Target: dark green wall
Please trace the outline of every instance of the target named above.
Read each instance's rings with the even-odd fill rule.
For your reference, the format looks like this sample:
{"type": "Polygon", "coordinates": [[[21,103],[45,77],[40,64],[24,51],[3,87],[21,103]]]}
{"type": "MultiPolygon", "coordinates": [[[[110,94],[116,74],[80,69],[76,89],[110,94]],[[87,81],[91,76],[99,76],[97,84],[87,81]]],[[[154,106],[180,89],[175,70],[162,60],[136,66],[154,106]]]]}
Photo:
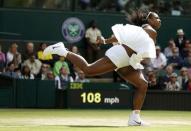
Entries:
{"type": "MultiPolygon", "coordinates": [[[[17,33],[22,35],[17,37],[22,39],[37,40],[41,40],[58,41],[63,40],[63,38],[61,32],[61,28],[62,24],[66,18],[71,17],[77,17],[81,19],[84,23],[86,26],[92,19],[96,19],[99,26],[104,34],[107,35],[111,34],[111,32],[110,27],[115,23],[124,22],[125,18],[120,15],[106,14],[108,15],[106,15],[102,13],[101,14],[85,13],[74,12],[74,13],[70,12],[60,11],[45,11],[25,10],[14,10],[8,9],[10,10],[1,10],[0,13],[0,20],[1,18],[0,25],[0,31],[3,32],[12,32],[17,33]]],[[[12,38],[11,36],[10,39],[12,38]]]]}
{"type": "MultiPolygon", "coordinates": [[[[58,92],[56,90],[54,81],[47,80],[43,81],[39,80],[14,80],[0,75],[0,108],[30,108],[55,108],[60,100],[67,101],[64,106],[70,108],[90,108],[97,109],[106,108],[113,109],[115,108],[120,109],[124,109],[132,107],[132,99],[133,91],[131,86],[127,84],[123,83],[70,83],[70,87],[66,90],[66,94],[61,94],[67,96],[58,97],[58,92]],[[86,102],[82,104],[82,93],[91,94],[99,93],[103,103],[88,102],[88,96],[86,102]],[[114,98],[118,97],[120,101],[118,104],[110,104],[103,102],[104,98],[114,98]]],[[[142,109],[155,110],[191,110],[191,103],[190,101],[191,97],[191,93],[187,91],[168,91],[152,90],[148,90],[146,98],[142,109]]],[[[89,97],[90,100],[93,97],[89,97]]]]}
{"type": "Polygon", "coordinates": [[[55,82],[53,81],[47,80],[43,81],[39,80],[24,80],[8,79],[4,77],[0,76],[1,80],[0,81],[0,107],[12,107],[27,108],[25,107],[34,108],[55,108],[56,94],[55,82]],[[5,81],[3,85],[2,82],[2,81],[5,81]]]}
{"type": "MultiPolygon", "coordinates": [[[[89,22],[93,19],[97,20],[98,25],[102,31],[104,36],[110,36],[111,34],[111,29],[110,29],[113,24],[120,23],[124,23],[126,22],[125,18],[123,14],[100,13],[84,12],[73,12],[63,11],[41,10],[37,10],[9,9],[0,9],[0,32],[6,32],[19,33],[16,35],[0,35],[1,38],[10,39],[22,39],[26,40],[59,41],[64,41],[64,40],[61,33],[61,27],[64,20],[69,17],[77,17],[81,19],[84,23],[87,26],[89,22]]],[[[162,26],[159,32],[158,43],[164,47],[167,42],[169,38],[177,36],[176,35],[176,29],[179,28],[183,28],[185,31],[187,36],[191,38],[191,33],[190,28],[191,30],[190,22],[191,24],[191,17],[187,16],[188,17],[164,17],[166,16],[162,17],[162,26]]]]}

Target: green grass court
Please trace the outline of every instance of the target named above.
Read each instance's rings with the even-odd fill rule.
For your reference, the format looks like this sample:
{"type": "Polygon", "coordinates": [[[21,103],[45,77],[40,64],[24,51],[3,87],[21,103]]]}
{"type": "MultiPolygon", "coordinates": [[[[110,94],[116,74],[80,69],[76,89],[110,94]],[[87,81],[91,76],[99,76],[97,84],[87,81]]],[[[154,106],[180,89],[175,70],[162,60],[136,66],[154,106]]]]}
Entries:
{"type": "Polygon", "coordinates": [[[75,110],[53,109],[0,109],[0,131],[167,131],[191,131],[191,112],[187,111],[142,111],[142,119],[151,124],[150,126],[140,127],[128,127],[127,124],[128,116],[130,112],[129,110],[75,110]]]}

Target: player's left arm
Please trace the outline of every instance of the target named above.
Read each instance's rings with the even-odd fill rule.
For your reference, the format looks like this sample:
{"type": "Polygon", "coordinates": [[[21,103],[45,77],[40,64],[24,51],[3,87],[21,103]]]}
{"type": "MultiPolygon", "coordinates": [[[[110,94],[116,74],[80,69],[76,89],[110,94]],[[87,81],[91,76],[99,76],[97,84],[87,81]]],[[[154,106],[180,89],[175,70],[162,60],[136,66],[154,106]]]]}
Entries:
{"type": "Polygon", "coordinates": [[[112,37],[106,39],[103,37],[98,37],[96,42],[98,45],[101,44],[108,44],[117,43],[118,41],[114,35],[110,36],[112,37]]]}
{"type": "Polygon", "coordinates": [[[144,29],[146,33],[147,32],[151,39],[153,39],[154,43],[156,44],[157,33],[156,30],[155,30],[151,27],[150,26],[146,26],[144,29]]]}
{"type": "MultiPolygon", "coordinates": [[[[156,30],[155,30],[150,26],[145,26],[147,27],[143,28],[145,31],[150,37],[154,42],[156,45],[157,34],[156,30]]],[[[148,58],[143,58],[145,59],[141,62],[143,65],[147,65],[150,61],[152,59],[148,58]]]]}

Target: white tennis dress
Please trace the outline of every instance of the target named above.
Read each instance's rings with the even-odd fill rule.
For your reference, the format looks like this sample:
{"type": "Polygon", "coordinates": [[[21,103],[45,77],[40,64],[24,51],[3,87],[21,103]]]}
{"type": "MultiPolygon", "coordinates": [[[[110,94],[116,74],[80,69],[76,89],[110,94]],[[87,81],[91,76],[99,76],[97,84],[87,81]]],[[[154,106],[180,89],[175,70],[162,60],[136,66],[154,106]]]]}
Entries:
{"type": "Polygon", "coordinates": [[[107,50],[105,54],[117,67],[117,69],[116,70],[123,67],[131,65],[134,69],[144,69],[144,67],[139,63],[145,58],[155,58],[156,56],[155,44],[153,40],[150,37],[144,30],[142,27],[140,27],[128,24],[125,25],[121,24],[117,24],[113,26],[112,25],[112,30],[115,36],[118,41],[119,45],[116,45],[107,50]],[[125,49],[122,45],[123,44],[127,46],[136,52],[136,54],[133,54],[130,58],[128,55],[125,49]]]}

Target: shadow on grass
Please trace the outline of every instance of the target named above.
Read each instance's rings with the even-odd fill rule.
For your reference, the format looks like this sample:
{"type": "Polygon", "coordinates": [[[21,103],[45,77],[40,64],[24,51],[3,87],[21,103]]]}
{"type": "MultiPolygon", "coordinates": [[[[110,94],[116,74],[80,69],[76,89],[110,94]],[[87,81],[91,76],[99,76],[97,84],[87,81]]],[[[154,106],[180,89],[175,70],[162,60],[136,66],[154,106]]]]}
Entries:
{"type": "Polygon", "coordinates": [[[111,126],[107,125],[109,126],[103,125],[96,125],[98,126],[94,125],[68,125],[67,127],[81,128],[109,128],[107,127],[112,128],[124,128],[129,126],[111,126]]]}

